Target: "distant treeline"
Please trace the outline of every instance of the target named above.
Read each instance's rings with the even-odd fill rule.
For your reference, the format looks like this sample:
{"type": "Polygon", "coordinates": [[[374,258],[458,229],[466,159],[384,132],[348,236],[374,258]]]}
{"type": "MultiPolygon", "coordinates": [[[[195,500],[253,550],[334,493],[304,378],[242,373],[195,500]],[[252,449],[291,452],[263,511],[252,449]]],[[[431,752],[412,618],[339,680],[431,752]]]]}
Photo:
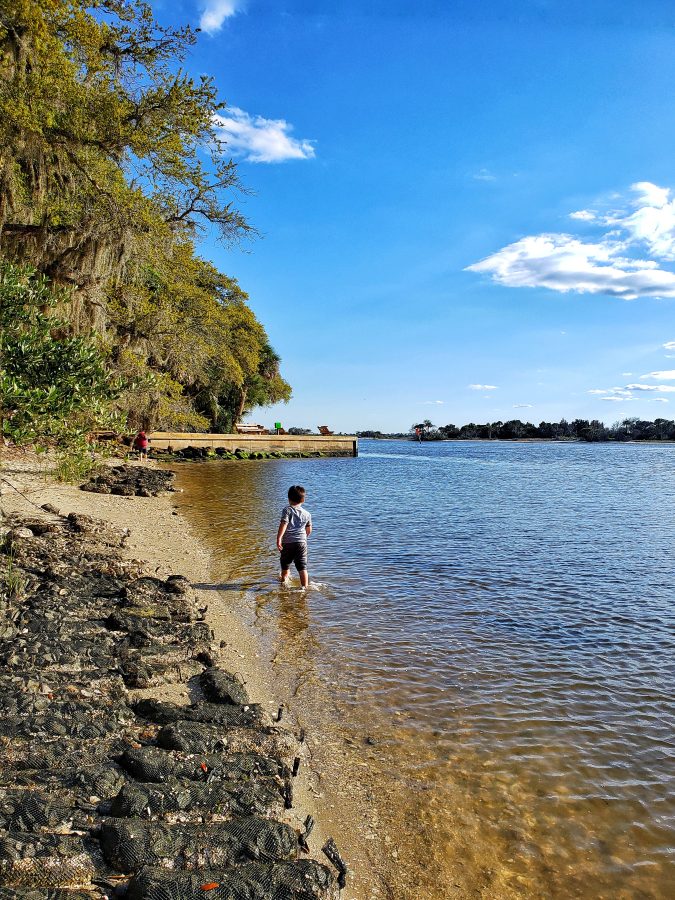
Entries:
{"type": "Polygon", "coordinates": [[[454,440],[525,440],[529,439],[583,441],[590,442],[625,441],[675,441],[675,421],[659,418],[653,421],[646,421],[635,417],[625,419],[608,427],[598,420],[576,419],[570,422],[564,419],[557,422],[541,422],[537,425],[516,419],[482,424],[471,423],[458,427],[453,424],[434,426],[429,420],[412,426],[408,433],[396,433],[386,434],[379,431],[361,431],[356,434],[362,438],[405,438],[414,440],[421,439],[425,441],[454,440]]]}

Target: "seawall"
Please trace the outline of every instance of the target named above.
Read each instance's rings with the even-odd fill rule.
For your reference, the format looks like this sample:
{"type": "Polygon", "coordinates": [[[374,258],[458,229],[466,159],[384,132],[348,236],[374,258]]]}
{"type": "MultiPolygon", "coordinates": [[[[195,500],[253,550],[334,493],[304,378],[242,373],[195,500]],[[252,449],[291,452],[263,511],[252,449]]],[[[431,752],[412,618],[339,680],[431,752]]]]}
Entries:
{"type": "Polygon", "coordinates": [[[190,446],[200,448],[215,449],[222,448],[232,453],[238,448],[251,452],[320,452],[328,456],[356,457],[358,453],[358,438],[353,435],[302,435],[219,434],[180,432],[158,432],[148,433],[151,448],[162,450],[180,450],[190,446]]]}

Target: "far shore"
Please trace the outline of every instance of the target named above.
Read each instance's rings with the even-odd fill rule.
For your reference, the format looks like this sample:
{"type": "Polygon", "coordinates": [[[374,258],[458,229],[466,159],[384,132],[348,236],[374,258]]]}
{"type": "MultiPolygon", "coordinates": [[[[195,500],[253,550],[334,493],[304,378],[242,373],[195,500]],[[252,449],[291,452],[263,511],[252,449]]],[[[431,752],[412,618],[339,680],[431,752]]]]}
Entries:
{"type": "Polygon", "coordinates": [[[567,439],[537,438],[516,438],[512,439],[500,438],[447,438],[436,440],[425,440],[419,441],[412,437],[387,437],[359,437],[359,440],[369,440],[393,442],[403,442],[429,444],[456,443],[460,444],[477,443],[496,444],[536,443],[553,444],[574,444],[623,445],[627,444],[636,445],[664,445],[675,444],[675,440],[640,440],[612,441],[586,441],[574,438],[567,439]]]}

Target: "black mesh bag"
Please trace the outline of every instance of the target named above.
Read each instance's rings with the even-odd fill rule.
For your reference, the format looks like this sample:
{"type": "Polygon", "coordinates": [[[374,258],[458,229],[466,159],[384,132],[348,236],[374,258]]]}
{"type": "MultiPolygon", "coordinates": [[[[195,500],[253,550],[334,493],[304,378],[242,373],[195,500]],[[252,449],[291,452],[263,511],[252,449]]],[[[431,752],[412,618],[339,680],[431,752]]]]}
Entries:
{"type": "Polygon", "coordinates": [[[221,751],[226,749],[230,752],[256,752],[290,764],[297,754],[298,747],[297,742],[291,733],[282,729],[226,728],[200,723],[178,721],[160,729],[157,735],[157,744],[164,749],[196,753],[221,751]]]}
{"type": "Polygon", "coordinates": [[[177,778],[199,781],[224,780],[229,781],[244,781],[254,778],[272,779],[281,776],[282,768],[279,762],[262,755],[253,753],[234,753],[226,755],[214,753],[194,754],[184,754],[172,753],[156,747],[144,747],[126,749],[120,758],[120,766],[135,779],[144,782],[165,782],[171,778],[177,778]]]}
{"type": "Polygon", "coordinates": [[[209,667],[201,674],[199,679],[201,688],[207,700],[217,703],[224,703],[234,705],[248,705],[250,701],[246,690],[242,683],[233,675],[216,667],[209,667]]]}
{"type": "Polygon", "coordinates": [[[68,822],[73,829],[86,831],[92,825],[95,815],[95,807],[80,800],[76,806],[72,796],[43,793],[36,791],[18,789],[13,791],[3,790],[0,799],[0,827],[8,830],[25,831],[29,832],[44,829],[50,830],[61,827],[68,822]]]}
{"type": "Polygon", "coordinates": [[[264,724],[265,715],[262,707],[258,704],[239,706],[202,702],[198,702],[188,706],[182,706],[167,702],[150,699],[143,699],[133,705],[134,710],[139,716],[161,725],[168,724],[181,720],[229,726],[250,727],[264,724]]]}
{"type": "Polygon", "coordinates": [[[127,894],[127,900],[333,900],[337,895],[334,878],[327,868],[312,860],[302,860],[297,862],[272,864],[268,866],[257,863],[251,863],[228,871],[204,870],[191,874],[178,875],[161,869],[145,869],[131,880],[127,894]]]}
{"type": "Polygon", "coordinates": [[[81,836],[48,834],[29,834],[17,832],[6,832],[0,836],[0,881],[6,886],[36,888],[90,888],[92,879],[110,871],[102,860],[99,844],[81,836]]]}
{"type": "Polygon", "coordinates": [[[268,785],[255,782],[239,783],[215,781],[207,784],[181,781],[174,779],[162,784],[138,783],[126,783],[111,802],[109,810],[112,816],[150,818],[171,813],[194,813],[200,815],[207,812],[221,816],[269,814],[281,811],[281,797],[278,789],[271,789],[268,785]]]}
{"type": "Polygon", "coordinates": [[[104,822],[99,835],[102,853],[106,861],[116,870],[125,873],[134,873],[145,865],[180,869],[223,868],[252,861],[280,861],[296,859],[299,851],[298,836],[292,828],[284,823],[253,817],[247,817],[222,824],[179,825],[169,826],[132,819],[109,819],[104,822]]]}

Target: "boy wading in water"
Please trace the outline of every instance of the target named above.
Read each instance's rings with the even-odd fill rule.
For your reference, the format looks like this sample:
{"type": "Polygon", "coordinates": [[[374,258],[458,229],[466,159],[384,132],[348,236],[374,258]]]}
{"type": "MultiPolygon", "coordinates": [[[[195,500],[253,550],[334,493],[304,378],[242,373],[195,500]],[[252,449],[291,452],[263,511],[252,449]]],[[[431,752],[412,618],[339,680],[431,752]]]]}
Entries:
{"type": "Polygon", "coordinates": [[[307,588],[309,581],[307,566],[307,538],[312,530],[311,514],[302,507],[305,497],[305,488],[299,485],[289,487],[288,494],[289,505],[283,508],[277,536],[277,547],[281,554],[280,559],[280,580],[282,585],[286,584],[289,573],[291,563],[294,563],[299,575],[301,586],[307,588]]]}

